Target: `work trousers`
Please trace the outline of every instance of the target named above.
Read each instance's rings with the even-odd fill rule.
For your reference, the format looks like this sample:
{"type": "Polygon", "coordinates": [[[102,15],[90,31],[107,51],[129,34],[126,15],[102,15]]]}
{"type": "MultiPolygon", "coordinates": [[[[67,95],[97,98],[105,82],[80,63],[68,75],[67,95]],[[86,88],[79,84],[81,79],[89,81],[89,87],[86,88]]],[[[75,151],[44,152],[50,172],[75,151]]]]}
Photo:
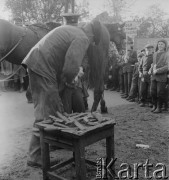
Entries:
{"type": "Polygon", "coordinates": [[[131,86],[132,78],[132,72],[128,72],[124,73],[124,84],[125,94],[128,95],[129,95],[130,90],[131,86]]]}
{"type": "Polygon", "coordinates": [[[150,84],[152,84],[148,81],[141,81],[140,86],[140,101],[144,103],[147,101],[147,102],[151,102],[152,100],[151,101],[150,88],[150,84]]]}
{"type": "Polygon", "coordinates": [[[131,87],[129,95],[129,97],[134,98],[136,98],[138,96],[139,92],[139,77],[133,77],[132,80],[131,87]]]}
{"type": "Polygon", "coordinates": [[[165,101],[166,92],[165,91],[166,86],[166,82],[161,82],[154,80],[151,81],[150,93],[152,98],[153,104],[157,103],[158,100],[160,104],[161,103],[164,101],[165,101]]]}
{"type": "Polygon", "coordinates": [[[57,80],[54,82],[51,80],[45,77],[43,77],[30,70],[28,70],[29,75],[30,79],[29,78],[30,83],[29,84],[31,89],[35,113],[34,111],[35,121],[32,136],[29,148],[28,156],[29,161],[32,161],[36,163],[40,163],[41,165],[41,151],[40,144],[39,131],[36,127],[36,123],[42,121],[46,119],[51,115],[56,116],[56,111],[63,112],[63,107],[61,99],[59,95],[57,80]]]}
{"type": "Polygon", "coordinates": [[[120,73],[119,75],[119,79],[120,91],[124,93],[125,92],[124,87],[124,75],[120,73]]]}

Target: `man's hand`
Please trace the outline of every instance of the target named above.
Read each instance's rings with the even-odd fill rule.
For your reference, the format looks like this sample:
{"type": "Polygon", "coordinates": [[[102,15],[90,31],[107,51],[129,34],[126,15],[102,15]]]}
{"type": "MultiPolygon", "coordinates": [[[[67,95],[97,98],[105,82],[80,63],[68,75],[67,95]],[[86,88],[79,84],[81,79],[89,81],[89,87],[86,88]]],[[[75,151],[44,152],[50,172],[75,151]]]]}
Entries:
{"type": "Polygon", "coordinates": [[[109,75],[108,78],[111,79],[112,79],[112,75],[109,75]]]}
{"type": "Polygon", "coordinates": [[[153,74],[156,75],[157,74],[157,70],[155,70],[157,69],[153,70],[153,74]]]}
{"type": "Polygon", "coordinates": [[[82,77],[84,75],[83,68],[81,67],[79,67],[79,71],[77,76],[80,77],[82,77]]]}
{"type": "Polygon", "coordinates": [[[141,79],[142,75],[142,74],[143,73],[139,72],[139,76],[141,79]]]}

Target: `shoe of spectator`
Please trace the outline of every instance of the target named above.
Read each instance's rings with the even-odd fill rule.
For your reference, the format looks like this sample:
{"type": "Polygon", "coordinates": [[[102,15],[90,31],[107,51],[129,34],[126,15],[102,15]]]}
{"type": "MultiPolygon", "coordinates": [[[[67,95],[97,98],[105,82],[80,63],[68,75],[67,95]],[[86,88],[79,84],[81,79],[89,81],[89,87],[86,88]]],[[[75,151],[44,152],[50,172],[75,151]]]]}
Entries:
{"type": "Polygon", "coordinates": [[[156,110],[157,106],[153,105],[153,109],[152,107],[151,112],[154,112],[156,110]]]}
{"type": "Polygon", "coordinates": [[[142,102],[140,105],[140,107],[145,107],[145,103],[142,102]]]}
{"type": "Polygon", "coordinates": [[[150,103],[149,102],[148,107],[152,108],[154,106],[152,105],[154,104],[150,103]]]}
{"type": "Polygon", "coordinates": [[[129,102],[135,102],[135,101],[134,97],[133,99],[130,99],[129,102]]]}
{"type": "Polygon", "coordinates": [[[24,90],[23,85],[20,89],[20,93],[22,93],[24,90]]]}
{"type": "Polygon", "coordinates": [[[153,112],[154,113],[161,113],[163,111],[161,109],[157,107],[153,112]]]}
{"type": "Polygon", "coordinates": [[[115,90],[118,92],[120,92],[120,89],[118,88],[115,90]]]}
{"type": "Polygon", "coordinates": [[[129,96],[125,99],[128,100],[133,99],[129,96]]]}
{"type": "Polygon", "coordinates": [[[115,91],[117,89],[114,87],[109,90],[111,91],[115,91]]]}
{"type": "Polygon", "coordinates": [[[121,98],[127,98],[129,96],[127,95],[123,95],[125,96],[121,96],[121,98]]]}

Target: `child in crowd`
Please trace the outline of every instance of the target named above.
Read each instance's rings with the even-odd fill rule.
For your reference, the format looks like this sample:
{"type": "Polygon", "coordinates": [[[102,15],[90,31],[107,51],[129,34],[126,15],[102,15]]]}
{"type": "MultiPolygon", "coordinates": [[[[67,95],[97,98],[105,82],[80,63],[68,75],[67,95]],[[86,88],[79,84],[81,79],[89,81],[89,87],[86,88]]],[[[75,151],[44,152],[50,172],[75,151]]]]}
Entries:
{"type": "Polygon", "coordinates": [[[139,94],[140,81],[139,78],[140,80],[139,75],[139,66],[142,59],[144,55],[144,54],[140,52],[139,54],[138,52],[137,58],[138,62],[135,63],[133,71],[132,82],[130,91],[129,96],[126,100],[129,100],[129,102],[135,102],[135,98],[139,97],[140,92],[139,94]]]}
{"type": "Polygon", "coordinates": [[[151,65],[153,62],[153,58],[154,46],[149,44],[148,43],[145,47],[145,56],[143,57],[139,66],[139,71],[141,76],[140,89],[140,102],[141,102],[140,106],[143,107],[145,106],[146,100],[149,104],[149,107],[152,107],[152,105],[150,93],[150,75],[148,74],[149,68],[150,70],[151,65]]]}
{"type": "Polygon", "coordinates": [[[149,74],[151,74],[151,89],[150,89],[153,105],[153,107],[152,112],[157,113],[161,113],[162,102],[165,102],[166,95],[165,91],[167,79],[168,65],[168,60],[169,62],[168,55],[166,52],[167,46],[167,42],[163,39],[162,39],[157,42],[157,44],[156,51],[153,56],[153,62],[149,71],[149,74]]]}

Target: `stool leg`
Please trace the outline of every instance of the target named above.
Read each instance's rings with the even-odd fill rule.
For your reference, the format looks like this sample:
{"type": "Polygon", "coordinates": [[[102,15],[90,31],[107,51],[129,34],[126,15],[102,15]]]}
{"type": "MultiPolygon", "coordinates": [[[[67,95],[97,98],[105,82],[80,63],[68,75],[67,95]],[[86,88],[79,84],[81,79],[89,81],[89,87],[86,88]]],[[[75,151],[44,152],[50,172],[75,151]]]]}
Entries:
{"type": "MultiPolygon", "coordinates": [[[[107,138],[106,139],[106,148],[107,160],[107,164],[108,162],[108,165],[112,158],[114,161],[114,136],[114,135],[107,138]]],[[[115,166],[114,166],[110,169],[113,169],[111,170],[115,172],[115,166]]],[[[110,180],[113,180],[115,178],[111,176],[110,175],[110,180]]],[[[113,174],[112,174],[113,176],[115,175],[113,174]]]]}
{"type": "Polygon", "coordinates": [[[85,157],[85,147],[83,146],[83,142],[81,141],[76,142],[74,143],[75,153],[75,164],[76,174],[76,178],[79,180],[86,180],[86,172],[85,157]]]}
{"type": "Polygon", "coordinates": [[[41,152],[42,165],[43,175],[43,180],[49,180],[49,178],[47,176],[47,172],[50,168],[50,163],[49,148],[49,144],[44,142],[44,130],[40,130],[40,136],[41,152]]]}

